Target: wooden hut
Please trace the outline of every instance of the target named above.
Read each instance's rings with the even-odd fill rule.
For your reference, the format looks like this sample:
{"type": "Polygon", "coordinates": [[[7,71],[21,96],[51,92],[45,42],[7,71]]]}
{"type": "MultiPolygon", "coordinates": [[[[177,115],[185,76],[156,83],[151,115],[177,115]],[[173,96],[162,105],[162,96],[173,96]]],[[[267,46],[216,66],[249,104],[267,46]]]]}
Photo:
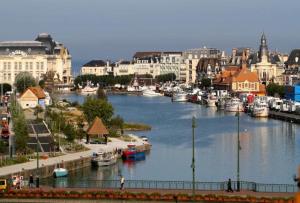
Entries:
{"type": "MultiPolygon", "coordinates": [[[[91,126],[89,128],[87,132],[87,133],[89,137],[91,136],[95,137],[96,136],[97,138],[104,137],[107,141],[107,135],[108,137],[109,133],[102,121],[99,117],[96,117],[93,122],[91,126]]],[[[89,140],[88,141],[89,143],[89,140]]]]}

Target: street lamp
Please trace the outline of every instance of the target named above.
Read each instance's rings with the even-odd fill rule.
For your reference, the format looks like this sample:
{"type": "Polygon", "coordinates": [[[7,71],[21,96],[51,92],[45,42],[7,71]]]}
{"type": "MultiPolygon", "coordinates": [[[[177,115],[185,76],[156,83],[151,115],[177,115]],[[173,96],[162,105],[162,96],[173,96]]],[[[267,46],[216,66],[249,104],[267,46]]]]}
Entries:
{"type": "Polygon", "coordinates": [[[195,129],[196,127],[195,118],[193,115],[192,122],[192,162],[191,166],[192,170],[193,182],[193,199],[194,201],[195,193],[195,129]]]}
{"type": "Polygon", "coordinates": [[[240,133],[240,116],[239,105],[238,105],[237,118],[237,191],[240,191],[240,153],[239,153],[241,149],[240,142],[239,131],[240,133]]]}

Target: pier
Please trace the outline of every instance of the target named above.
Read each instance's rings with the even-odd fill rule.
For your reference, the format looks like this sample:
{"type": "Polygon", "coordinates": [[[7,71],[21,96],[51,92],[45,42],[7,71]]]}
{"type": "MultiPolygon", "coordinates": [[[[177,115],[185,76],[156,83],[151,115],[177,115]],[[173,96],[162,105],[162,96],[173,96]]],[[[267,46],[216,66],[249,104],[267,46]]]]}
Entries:
{"type": "Polygon", "coordinates": [[[300,115],[298,115],[290,113],[281,112],[275,111],[271,111],[270,109],[269,113],[269,117],[271,118],[278,119],[290,122],[297,123],[299,124],[300,122],[300,115]]]}

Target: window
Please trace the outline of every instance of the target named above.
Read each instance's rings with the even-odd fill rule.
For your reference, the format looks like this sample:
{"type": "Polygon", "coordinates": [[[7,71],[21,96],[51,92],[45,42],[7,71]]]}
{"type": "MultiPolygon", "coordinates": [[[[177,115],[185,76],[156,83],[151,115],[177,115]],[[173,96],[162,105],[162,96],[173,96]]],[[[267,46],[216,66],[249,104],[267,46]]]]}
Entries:
{"type": "Polygon", "coordinates": [[[6,73],[3,74],[3,79],[6,80],[6,73]]]}
{"type": "Polygon", "coordinates": [[[11,62],[8,62],[8,70],[12,69],[11,68],[11,62]]]}
{"type": "Polygon", "coordinates": [[[22,70],[22,62],[19,62],[19,70],[22,70]]]}
{"type": "Polygon", "coordinates": [[[39,70],[39,62],[36,62],[36,70],[39,70]]]}
{"type": "Polygon", "coordinates": [[[6,70],[7,66],[7,64],[8,63],[4,62],[3,65],[4,68],[2,69],[6,70]]]}
{"type": "Polygon", "coordinates": [[[8,73],[8,78],[6,79],[10,80],[11,78],[11,73],[8,73]]]}
{"type": "Polygon", "coordinates": [[[40,65],[40,69],[43,70],[44,66],[44,62],[41,62],[40,65]]]}
{"type": "Polygon", "coordinates": [[[26,62],[25,65],[25,69],[27,72],[28,68],[28,62],[26,62]]]}
{"type": "Polygon", "coordinates": [[[17,70],[18,68],[18,62],[14,62],[14,69],[17,70]]]}
{"type": "Polygon", "coordinates": [[[30,70],[34,69],[33,68],[33,62],[30,62],[30,70]]]}

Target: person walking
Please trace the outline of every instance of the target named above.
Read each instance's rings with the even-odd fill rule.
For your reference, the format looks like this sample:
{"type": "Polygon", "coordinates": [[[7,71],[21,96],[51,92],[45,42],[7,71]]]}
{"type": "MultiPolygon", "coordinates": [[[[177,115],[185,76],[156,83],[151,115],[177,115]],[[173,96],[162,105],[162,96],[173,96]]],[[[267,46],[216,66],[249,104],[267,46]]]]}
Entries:
{"type": "Polygon", "coordinates": [[[233,192],[232,185],[231,184],[231,180],[230,177],[227,183],[227,192],[233,192]]]}
{"type": "Polygon", "coordinates": [[[120,190],[123,190],[124,186],[125,180],[123,176],[121,176],[120,181],[120,190]]]}
{"type": "Polygon", "coordinates": [[[29,181],[29,187],[32,188],[33,186],[34,181],[33,176],[34,175],[30,174],[29,181]]]}

